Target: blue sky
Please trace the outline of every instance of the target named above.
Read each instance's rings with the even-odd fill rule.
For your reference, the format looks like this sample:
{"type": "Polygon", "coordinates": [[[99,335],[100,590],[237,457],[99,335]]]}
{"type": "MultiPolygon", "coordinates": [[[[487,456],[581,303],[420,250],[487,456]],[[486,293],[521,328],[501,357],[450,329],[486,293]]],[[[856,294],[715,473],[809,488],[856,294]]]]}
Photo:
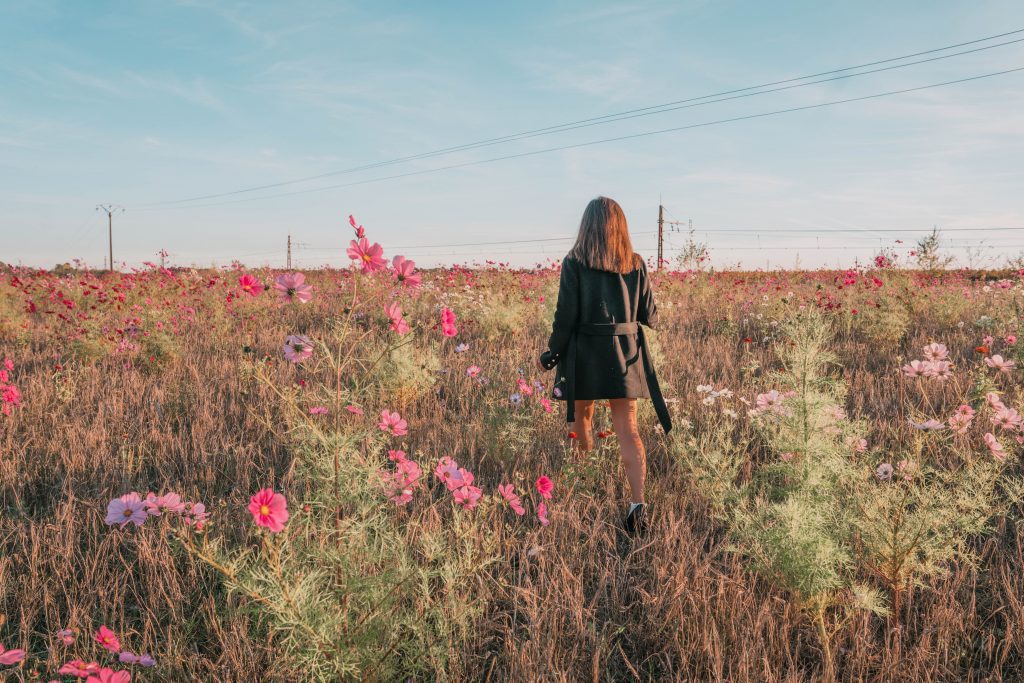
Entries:
{"type": "MultiPolygon", "coordinates": [[[[344,218],[352,212],[389,254],[402,253],[424,265],[490,258],[526,264],[563,255],[569,241],[474,247],[421,246],[573,236],[585,201],[604,193],[624,204],[640,253],[652,257],[659,196],[675,220],[692,219],[717,265],[849,265],[897,239],[909,240],[938,224],[956,255],[982,262],[1024,252],[1024,220],[1020,181],[1024,167],[1024,72],[908,94],[320,191],[241,201],[588,141],[941,82],[1024,66],[1024,42],[887,72],[660,114],[251,193],[171,206],[149,204],[285,181],[605,114],[869,62],[1024,28],[1024,5],[1019,0],[898,2],[462,2],[64,2],[5,0],[0,40],[0,260],[43,266],[78,258],[101,266],[106,252],[106,220],[93,207],[111,201],[128,209],[115,218],[115,260],[136,266],[165,248],[177,264],[284,263],[286,234],[293,234],[299,266],[345,265],[344,247],[351,235],[344,218]],[[907,232],[863,232],[867,227],[907,232]]],[[[670,248],[682,244],[683,235],[670,233],[670,248]]]]}

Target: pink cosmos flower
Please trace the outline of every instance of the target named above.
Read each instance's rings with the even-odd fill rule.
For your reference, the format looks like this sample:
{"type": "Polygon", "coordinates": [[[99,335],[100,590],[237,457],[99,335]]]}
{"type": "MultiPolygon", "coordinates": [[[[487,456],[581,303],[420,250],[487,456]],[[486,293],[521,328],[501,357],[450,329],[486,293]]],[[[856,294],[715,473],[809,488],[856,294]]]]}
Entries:
{"type": "Polygon", "coordinates": [[[520,497],[514,492],[514,486],[511,484],[504,484],[497,487],[500,494],[507,502],[516,515],[521,516],[525,514],[525,510],[522,505],[520,497]]]}
{"type": "Polygon", "coordinates": [[[542,525],[543,526],[547,526],[550,522],[548,516],[548,512],[547,507],[545,503],[541,502],[537,507],[537,512],[538,518],[542,525]]]}
{"type": "Polygon", "coordinates": [[[1000,355],[994,355],[983,360],[988,367],[995,369],[1000,372],[1009,373],[1015,368],[1015,362],[1012,360],[1005,359],[1000,355]]]}
{"type": "Polygon", "coordinates": [[[757,409],[762,412],[770,411],[775,412],[781,412],[783,407],[782,402],[782,396],[779,391],[773,389],[765,393],[758,394],[755,399],[755,404],[757,409]]]}
{"type": "Polygon", "coordinates": [[[445,307],[442,311],[441,318],[442,334],[447,337],[453,337],[457,335],[456,318],[455,314],[449,308],[445,307]]]}
{"type": "Polygon", "coordinates": [[[384,483],[385,493],[390,500],[401,506],[406,504],[412,500],[414,490],[419,484],[422,472],[418,464],[406,458],[403,451],[390,451],[388,456],[396,461],[396,468],[395,472],[379,471],[384,483]]]}
{"type": "Polygon", "coordinates": [[[404,335],[409,332],[411,328],[403,316],[402,310],[396,301],[385,307],[385,312],[391,321],[390,328],[400,336],[404,335]]]}
{"type": "Polygon", "coordinates": [[[79,659],[67,661],[58,671],[58,673],[65,676],[72,676],[78,678],[85,678],[93,674],[97,674],[101,671],[98,663],[94,662],[87,663],[79,659]]]}
{"type": "Polygon", "coordinates": [[[118,659],[120,663],[132,665],[138,665],[144,667],[150,667],[155,666],[156,662],[154,658],[148,654],[137,655],[128,651],[122,651],[119,655],[118,659]]]}
{"type": "Polygon", "coordinates": [[[1011,334],[1006,336],[1004,340],[1007,345],[1012,345],[1016,343],[1017,339],[1016,335],[1011,334]]]}
{"type": "Polygon", "coordinates": [[[470,510],[475,509],[482,496],[482,491],[480,488],[467,484],[453,491],[453,495],[455,504],[470,510]]]}
{"type": "Polygon", "coordinates": [[[915,429],[923,431],[935,431],[943,429],[945,425],[941,422],[934,419],[929,419],[921,423],[918,423],[909,418],[908,419],[909,424],[915,429]]]}
{"type": "Polygon", "coordinates": [[[914,360],[903,366],[902,371],[905,376],[915,378],[923,375],[928,366],[928,362],[919,360],[914,360]]]}
{"type": "Polygon", "coordinates": [[[945,381],[951,377],[951,365],[950,361],[938,360],[936,361],[929,361],[925,363],[924,372],[925,376],[936,379],[940,381],[945,381]]]}
{"type": "Polygon", "coordinates": [[[434,471],[435,476],[443,482],[449,490],[453,490],[463,483],[459,467],[456,461],[448,456],[443,456],[439,461],[434,471]]]}
{"type": "Polygon", "coordinates": [[[421,285],[421,276],[414,271],[414,262],[399,255],[394,257],[392,264],[394,271],[394,278],[401,286],[406,287],[415,288],[421,285]]]}
{"type": "Polygon", "coordinates": [[[1004,461],[1006,456],[1005,450],[992,433],[985,433],[983,438],[986,445],[989,449],[992,455],[999,461],[1004,461]]]}
{"type": "Polygon", "coordinates": [[[402,419],[398,412],[390,412],[386,409],[381,412],[381,419],[378,425],[381,431],[388,432],[395,436],[401,436],[408,433],[407,429],[408,425],[406,420],[402,419]]]}
{"type": "Polygon", "coordinates": [[[239,285],[243,292],[252,297],[258,297],[265,289],[263,284],[259,279],[249,273],[242,275],[239,279],[239,285]]]}
{"type": "Polygon", "coordinates": [[[86,679],[86,683],[130,683],[131,679],[131,674],[127,671],[117,671],[103,666],[96,675],[91,675],[86,679]]]}
{"type": "Polygon", "coordinates": [[[56,632],[57,637],[66,645],[70,645],[74,643],[76,639],[76,633],[74,629],[63,629],[56,632]]]}
{"type": "Polygon", "coordinates": [[[122,529],[129,523],[133,523],[137,526],[142,526],[148,516],[145,505],[137,492],[131,492],[109,501],[105,522],[109,525],[119,524],[122,529]]]}
{"type": "Polygon", "coordinates": [[[158,496],[151,492],[147,496],[144,502],[147,512],[151,516],[160,516],[163,512],[172,513],[180,513],[184,512],[185,504],[181,499],[180,495],[174,492],[169,492],[165,494],[158,496]]]}
{"type": "Polygon", "coordinates": [[[268,487],[258,492],[251,497],[248,509],[253,517],[254,523],[258,526],[267,527],[272,533],[278,533],[284,529],[284,525],[289,517],[286,498],[282,494],[276,493],[268,487]]]}
{"type": "Polygon", "coordinates": [[[923,350],[924,358],[930,361],[938,361],[945,360],[948,356],[948,348],[943,344],[933,342],[925,346],[923,350]]]}
{"type": "Polygon", "coordinates": [[[349,217],[349,222],[355,232],[357,238],[361,238],[365,236],[365,231],[362,225],[358,225],[354,216],[350,214],[349,217]]]}
{"type": "Polygon", "coordinates": [[[352,240],[347,251],[348,256],[352,260],[359,261],[363,273],[370,273],[381,269],[385,267],[387,263],[383,256],[383,248],[378,243],[374,243],[371,247],[366,237],[361,237],[357,240],[352,240]]]}
{"type": "Polygon", "coordinates": [[[544,499],[550,499],[551,497],[554,486],[552,481],[546,476],[542,475],[536,480],[535,485],[538,492],[544,499]]]}
{"type": "Polygon", "coordinates": [[[109,651],[116,653],[120,651],[121,647],[119,640],[113,631],[104,625],[101,625],[95,634],[95,641],[109,651]]]}
{"type": "Polygon", "coordinates": [[[552,413],[552,405],[550,399],[546,398],[541,398],[539,402],[547,413],[552,413]]]}
{"type": "Polygon", "coordinates": [[[364,415],[363,409],[353,404],[346,405],[346,410],[351,413],[360,416],[364,415]]]}
{"type": "Polygon", "coordinates": [[[482,371],[480,367],[476,365],[470,365],[466,370],[466,375],[469,377],[474,378],[478,376],[482,371]]]}
{"type": "Polygon", "coordinates": [[[970,406],[965,405],[961,405],[955,414],[948,419],[948,425],[951,430],[958,434],[965,434],[973,421],[975,412],[970,406]]]}
{"type": "Polygon", "coordinates": [[[1022,422],[1022,418],[1018,411],[1004,406],[1003,408],[995,412],[991,419],[992,424],[1004,430],[1016,431],[1021,429],[1022,422]]]}
{"type": "Polygon", "coordinates": [[[299,363],[311,357],[313,352],[313,341],[304,335],[288,335],[283,346],[283,351],[285,359],[293,363],[299,363]]]}
{"type": "Polygon", "coordinates": [[[299,272],[279,275],[275,280],[273,287],[278,293],[279,302],[283,304],[296,302],[301,303],[308,303],[312,297],[312,286],[305,283],[305,275],[299,272]]]}
{"type": "Polygon", "coordinates": [[[210,515],[202,502],[190,502],[185,505],[184,517],[186,524],[193,526],[198,531],[202,531],[208,522],[210,515]]]}
{"type": "Polygon", "coordinates": [[[12,649],[8,650],[0,643],[0,665],[12,665],[21,661],[25,658],[26,654],[25,650],[21,649],[12,649]]]}
{"type": "Polygon", "coordinates": [[[985,398],[986,402],[992,410],[997,411],[1005,408],[1005,407],[999,395],[994,392],[987,392],[985,398]]]}
{"type": "Polygon", "coordinates": [[[328,413],[328,409],[323,406],[314,406],[309,408],[309,415],[323,415],[328,413]]]}

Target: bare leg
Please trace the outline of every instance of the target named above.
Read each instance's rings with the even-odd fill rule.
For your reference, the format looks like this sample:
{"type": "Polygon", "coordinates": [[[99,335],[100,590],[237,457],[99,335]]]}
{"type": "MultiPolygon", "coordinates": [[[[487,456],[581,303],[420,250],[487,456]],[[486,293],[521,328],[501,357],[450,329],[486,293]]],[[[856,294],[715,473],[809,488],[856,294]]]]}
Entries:
{"type": "Polygon", "coordinates": [[[620,456],[630,488],[631,497],[630,502],[635,503],[644,503],[644,486],[646,475],[646,458],[645,449],[640,437],[637,425],[637,399],[611,399],[611,406],[613,423],[620,447],[620,456]]]}
{"type": "Polygon", "coordinates": [[[593,448],[594,444],[592,430],[592,424],[595,404],[593,400],[577,400],[575,403],[575,413],[576,419],[571,425],[571,430],[576,433],[577,438],[573,446],[575,450],[583,452],[588,452],[593,448]]]}

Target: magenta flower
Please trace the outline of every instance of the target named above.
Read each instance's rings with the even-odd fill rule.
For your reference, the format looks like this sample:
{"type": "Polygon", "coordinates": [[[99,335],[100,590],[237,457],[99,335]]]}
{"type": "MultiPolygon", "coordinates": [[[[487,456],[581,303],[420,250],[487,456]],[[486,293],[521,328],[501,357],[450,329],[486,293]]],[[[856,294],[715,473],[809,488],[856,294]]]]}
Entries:
{"type": "Polygon", "coordinates": [[[301,303],[308,303],[312,297],[312,286],[305,283],[305,275],[299,272],[279,275],[275,280],[273,287],[278,294],[279,302],[283,304],[296,302],[301,303]]]}
{"type": "Polygon", "coordinates": [[[401,436],[408,433],[407,429],[408,425],[406,420],[402,419],[398,412],[390,412],[386,409],[381,412],[381,419],[378,425],[381,431],[387,432],[395,436],[401,436]]]}
{"type": "Polygon", "coordinates": [[[112,630],[105,625],[101,625],[95,634],[95,641],[109,651],[116,653],[120,651],[121,647],[119,640],[112,630]]]}
{"type": "Polygon", "coordinates": [[[525,514],[525,510],[522,505],[520,497],[514,492],[514,486],[511,484],[498,485],[498,490],[500,494],[507,502],[516,515],[521,516],[525,514]]]}
{"type": "Polygon", "coordinates": [[[246,273],[239,278],[239,285],[243,292],[252,297],[257,297],[265,290],[263,283],[253,275],[246,273]]]}
{"type": "Polygon", "coordinates": [[[414,271],[414,262],[399,255],[394,257],[392,264],[394,271],[394,278],[401,286],[415,288],[421,285],[421,276],[414,271]]]}
{"type": "Polygon", "coordinates": [[[462,477],[460,473],[460,469],[456,461],[448,456],[444,456],[439,461],[434,471],[435,476],[443,482],[450,491],[462,485],[462,477]]]}
{"type": "Polygon", "coordinates": [[[442,311],[441,318],[442,334],[447,337],[453,337],[457,335],[456,318],[455,314],[449,308],[445,307],[442,311]]]}
{"type": "Polygon", "coordinates": [[[122,529],[129,523],[133,523],[137,526],[141,526],[146,521],[148,514],[144,503],[137,492],[131,492],[109,501],[105,521],[109,525],[119,524],[122,529]]]}
{"type": "Polygon", "coordinates": [[[275,493],[272,489],[268,488],[258,492],[251,497],[248,509],[253,517],[254,523],[258,526],[266,527],[272,532],[276,533],[282,531],[285,523],[289,517],[286,498],[281,494],[275,493]]]}
{"type": "Polygon", "coordinates": [[[100,670],[99,664],[95,662],[91,662],[87,663],[79,659],[66,662],[58,671],[58,673],[65,676],[72,676],[78,678],[85,678],[93,674],[98,674],[100,670]]]}
{"type": "Polygon", "coordinates": [[[391,321],[390,328],[400,336],[404,335],[412,329],[407,323],[403,316],[402,310],[396,301],[385,307],[385,312],[391,321]]]}
{"type": "Polygon", "coordinates": [[[12,649],[8,650],[0,643],[0,665],[12,665],[21,661],[25,658],[26,654],[25,650],[21,649],[12,649]]]}
{"type": "Polygon", "coordinates": [[[86,683],[130,683],[131,679],[131,674],[127,671],[117,671],[103,666],[95,675],[91,675],[86,679],[86,683]]]}
{"type": "Polygon", "coordinates": [[[552,405],[550,399],[545,397],[541,398],[539,402],[547,413],[552,413],[552,405]]]}
{"type": "Polygon", "coordinates": [[[314,406],[309,408],[309,415],[323,415],[328,413],[328,408],[321,406],[314,406]]]}
{"type": "Polygon", "coordinates": [[[422,472],[420,467],[416,462],[406,459],[403,451],[389,451],[389,457],[396,461],[396,468],[395,472],[380,471],[387,497],[398,505],[404,505],[412,500],[414,489],[418,486],[422,472]]]}
{"type": "Polygon", "coordinates": [[[283,351],[285,359],[293,363],[299,363],[311,357],[313,352],[313,341],[304,335],[288,335],[283,346],[283,351]]]}
{"type": "Polygon", "coordinates": [[[387,263],[383,256],[383,248],[378,243],[374,243],[371,247],[366,237],[361,237],[357,240],[352,240],[347,251],[348,256],[352,260],[359,261],[363,273],[370,273],[380,270],[385,267],[387,263]]]}
{"type": "Polygon", "coordinates": [[[362,225],[358,225],[354,216],[350,214],[348,218],[351,226],[354,230],[357,237],[361,238],[365,236],[365,231],[362,225]]]}
{"type": "Polygon", "coordinates": [[[552,481],[546,476],[541,475],[536,481],[535,485],[538,492],[545,499],[550,499],[551,497],[554,486],[552,481]]]}
{"type": "Polygon", "coordinates": [[[541,502],[537,507],[537,512],[538,518],[542,525],[543,526],[547,526],[550,522],[548,516],[548,512],[547,507],[545,503],[541,502]]]}

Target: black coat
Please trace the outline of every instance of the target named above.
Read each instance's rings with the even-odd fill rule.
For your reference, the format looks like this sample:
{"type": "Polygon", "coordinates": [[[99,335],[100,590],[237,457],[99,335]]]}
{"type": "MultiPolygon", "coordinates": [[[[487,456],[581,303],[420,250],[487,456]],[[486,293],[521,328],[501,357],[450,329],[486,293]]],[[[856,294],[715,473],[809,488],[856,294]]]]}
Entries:
{"type": "Polygon", "coordinates": [[[544,367],[558,366],[553,397],[567,401],[567,421],[574,421],[574,401],[619,398],[653,398],[663,428],[668,432],[671,425],[646,345],[641,324],[654,327],[657,320],[657,311],[646,268],[641,261],[638,268],[625,275],[591,268],[568,255],[562,262],[558,299],[548,349],[540,358],[544,367]]]}

